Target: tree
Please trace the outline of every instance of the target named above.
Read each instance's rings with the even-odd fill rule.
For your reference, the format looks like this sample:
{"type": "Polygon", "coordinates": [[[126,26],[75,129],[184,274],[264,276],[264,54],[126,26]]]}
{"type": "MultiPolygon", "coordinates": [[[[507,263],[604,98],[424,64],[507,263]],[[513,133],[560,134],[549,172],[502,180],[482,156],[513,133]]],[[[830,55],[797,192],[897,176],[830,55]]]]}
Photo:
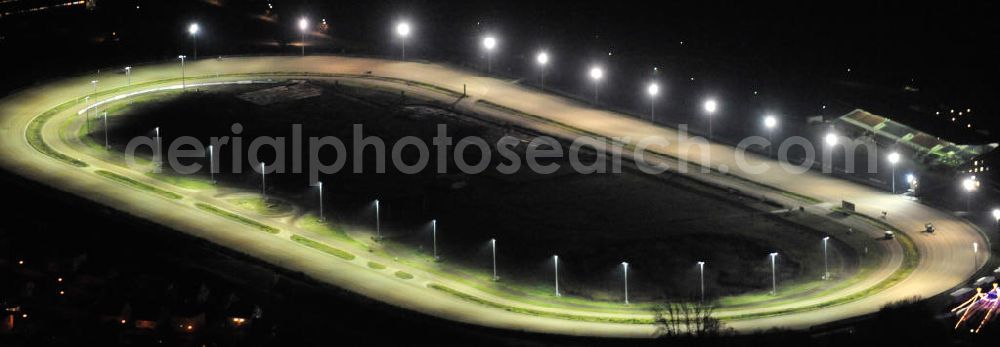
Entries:
{"type": "Polygon", "coordinates": [[[714,310],[713,306],[701,303],[683,302],[668,302],[653,309],[654,323],[657,327],[657,337],[694,336],[698,337],[707,336],[717,336],[723,332],[723,325],[721,321],[713,316],[714,310]]]}

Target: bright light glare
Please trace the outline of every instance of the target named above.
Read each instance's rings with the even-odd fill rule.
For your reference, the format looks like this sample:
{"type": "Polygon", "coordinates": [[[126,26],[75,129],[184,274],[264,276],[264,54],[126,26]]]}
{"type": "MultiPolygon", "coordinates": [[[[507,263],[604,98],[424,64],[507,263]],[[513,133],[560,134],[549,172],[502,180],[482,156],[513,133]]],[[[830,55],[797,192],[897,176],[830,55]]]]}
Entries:
{"type": "Polygon", "coordinates": [[[409,34],[411,29],[410,25],[406,22],[402,22],[398,24],[397,23],[396,30],[397,34],[402,37],[407,37],[409,34]]]}
{"type": "Polygon", "coordinates": [[[900,159],[900,154],[897,152],[893,152],[888,155],[888,159],[891,164],[896,164],[900,159]]]}
{"type": "Polygon", "coordinates": [[[483,45],[487,50],[491,50],[495,48],[497,42],[495,38],[491,36],[488,36],[483,39],[483,45]]]}
{"type": "Polygon", "coordinates": [[[307,19],[303,17],[298,21],[298,25],[300,30],[303,31],[307,30],[309,23],[307,19]]]}
{"type": "Polygon", "coordinates": [[[193,23],[189,26],[188,30],[191,35],[195,35],[199,32],[200,28],[198,24],[197,23],[193,23]]]}
{"type": "Polygon", "coordinates": [[[654,83],[650,83],[647,89],[648,94],[651,96],[655,96],[657,95],[659,91],[659,87],[658,84],[654,83]]]}
{"type": "Polygon", "coordinates": [[[825,137],[825,143],[830,146],[835,146],[838,142],[838,138],[836,134],[831,132],[832,133],[828,133],[825,137]]]}
{"type": "Polygon", "coordinates": [[[776,127],[777,123],[777,119],[775,116],[771,115],[767,115],[764,119],[764,125],[769,129],[776,127]]]}
{"type": "Polygon", "coordinates": [[[710,114],[715,112],[716,111],[718,106],[717,102],[713,99],[710,99],[704,102],[704,110],[708,113],[710,114]]]}
{"type": "Polygon", "coordinates": [[[549,60],[549,55],[545,52],[539,52],[536,57],[536,61],[541,65],[547,65],[547,64],[549,60]]]}
{"type": "Polygon", "coordinates": [[[979,182],[977,181],[973,178],[968,178],[964,180],[963,179],[962,185],[964,190],[968,192],[971,192],[975,190],[979,187],[979,182]]]}
{"type": "Polygon", "coordinates": [[[589,74],[591,78],[595,80],[599,80],[603,78],[604,73],[602,69],[599,67],[594,66],[590,69],[589,74]]]}
{"type": "Polygon", "coordinates": [[[1000,209],[993,209],[992,211],[992,215],[994,219],[1000,221],[1000,209]]]}

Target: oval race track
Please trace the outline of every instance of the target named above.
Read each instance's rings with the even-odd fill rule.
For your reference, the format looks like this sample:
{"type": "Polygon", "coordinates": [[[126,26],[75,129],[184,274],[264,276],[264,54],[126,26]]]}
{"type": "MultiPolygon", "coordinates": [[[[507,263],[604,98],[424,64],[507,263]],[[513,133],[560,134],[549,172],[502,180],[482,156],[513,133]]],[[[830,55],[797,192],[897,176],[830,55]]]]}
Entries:
{"type": "MultiPolygon", "coordinates": [[[[0,100],[0,163],[6,170],[145,219],[179,230],[314,278],[390,304],[453,320],[499,328],[574,335],[649,337],[655,332],[652,325],[587,322],[521,314],[473,303],[426,287],[428,283],[445,283],[449,280],[415,269],[404,269],[417,277],[407,282],[366,269],[363,261],[374,258],[367,255],[353,261],[331,261],[329,255],[308,249],[288,240],[288,228],[283,226],[281,235],[245,231],[247,226],[199,211],[194,204],[211,198],[192,194],[179,199],[168,199],[116,183],[93,173],[99,168],[137,179],[149,179],[143,175],[115,165],[103,163],[60,141],[53,125],[42,129],[42,138],[56,150],[89,163],[89,167],[77,167],[55,159],[33,148],[26,140],[26,128],[36,116],[67,101],[80,99],[92,92],[91,77],[72,77],[29,88],[0,100]]],[[[847,200],[855,203],[859,212],[872,216],[888,211],[887,222],[909,234],[920,253],[920,262],[910,276],[886,290],[843,304],[780,315],[726,322],[727,326],[743,331],[775,327],[802,328],[874,312],[886,304],[915,296],[932,297],[964,282],[989,259],[982,255],[975,267],[972,244],[989,245],[981,233],[968,223],[952,215],[891,194],[810,171],[799,174],[788,173],[770,159],[748,154],[744,160],[749,165],[770,164],[770,168],[759,175],[741,171],[733,147],[713,143],[707,149],[710,155],[709,166],[766,185],[814,197],[827,203],[807,207],[820,210],[847,200]],[[919,233],[925,222],[933,222],[939,231],[934,234],[919,233]]],[[[313,57],[264,57],[213,59],[187,63],[186,73],[204,82],[217,75],[230,80],[255,74],[319,74],[370,75],[416,81],[460,92],[467,85],[468,94],[455,107],[504,118],[478,101],[482,100],[539,117],[535,119],[508,117],[507,121],[559,136],[576,135],[546,122],[557,122],[591,134],[638,139],[656,135],[676,144],[676,130],[655,126],[643,121],[595,109],[564,98],[521,87],[513,83],[439,65],[373,59],[317,56],[313,57]]],[[[134,67],[131,78],[136,91],[142,83],[176,79],[181,71],[177,63],[134,67]]],[[[702,152],[696,147],[685,153],[675,146],[657,145],[648,150],[675,157],[699,158],[702,152]]],[[[489,295],[456,283],[447,286],[513,306],[527,307],[531,305],[489,295]]],[[[102,88],[125,86],[124,75],[103,77],[102,88]]],[[[588,315],[571,309],[533,308],[543,311],[588,315]]],[[[81,101],[63,113],[74,114],[85,106],[81,101]]],[[[399,85],[416,93],[430,93],[426,90],[399,85]]],[[[786,305],[804,307],[817,302],[804,302],[786,305]]]]}

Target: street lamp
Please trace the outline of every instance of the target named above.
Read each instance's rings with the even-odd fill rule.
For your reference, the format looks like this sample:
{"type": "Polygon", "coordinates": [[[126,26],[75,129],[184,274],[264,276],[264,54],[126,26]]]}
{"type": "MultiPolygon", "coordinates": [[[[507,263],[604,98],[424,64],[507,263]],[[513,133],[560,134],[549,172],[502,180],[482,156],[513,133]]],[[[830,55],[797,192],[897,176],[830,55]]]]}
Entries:
{"type": "Polygon", "coordinates": [[[624,292],[625,304],[627,305],[629,304],[628,295],[628,263],[626,262],[622,262],[623,269],[624,273],[624,285],[625,283],[624,292]]]}
{"type": "Polygon", "coordinates": [[[547,66],[550,58],[547,52],[541,50],[536,56],[536,61],[539,66],[540,74],[539,76],[540,84],[544,89],[544,84],[545,72],[547,66]]]}
{"type": "Polygon", "coordinates": [[[396,26],[396,34],[400,37],[401,43],[401,60],[406,60],[405,53],[405,43],[406,39],[410,33],[411,29],[409,23],[404,21],[405,22],[399,22],[396,26]]]}
{"type": "Polygon", "coordinates": [[[193,44],[193,59],[196,60],[198,55],[197,52],[197,34],[199,33],[200,29],[199,25],[197,23],[193,23],[189,25],[188,30],[189,34],[192,36],[193,44]]]}
{"type": "Polygon", "coordinates": [[[497,44],[496,38],[492,36],[487,36],[483,38],[482,43],[486,51],[487,57],[487,73],[491,73],[492,57],[493,51],[497,44]]]}
{"type": "Polygon", "coordinates": [[[825,143],[829,146],[832,147],[838,144],[839,140],[837,134],[833,132],[829,132],[825,135],[824,139],[825,143]]]}
{"type": "Polygon", "coordinates": [[[185,63],[186,55],[179,55],[178,58],[180,60],[181,64],[182,85],[182,90],[186,89],[185,80],[185,63]]]}
{"type": "Polygon", "coordinates": [[[305,17],[301,17],[298,22],[298,26],[300,31],[301,37],[301,56],[305,57],[304,56],[305,48],[306,41],[305,40],[305,35],[309,25],[308,21],[305,17]]]}
{"type": "Polygon", "coordinates": [[[773,156],[773,129],[777,126],[778,122],[777,117],[769,114],[764,117],[764,125],[768,132],[768,139],[769,143],[768,147],[769,151],[769,155],[773,156]]]}
{"type": "Polygon", "coordinates": [[[825,236],[827,237],[823,237],[822,241],[823,245],[824,263],[824,274],[823,279],[828,281],[829,277],[828,260],[828,242],[830,238],[829,236],[825,236]]]}
{"type": "Polygon", "coordinates": [[[655,104],[656,98],[659,92],[659,85],[655,82],[650,82],[647,88],[647,92],[650,97],[650,103],[651,107],[650,110],[651,118],[651,122],[655,123],[655,104]]]}
{"type": "Polygon", "coordinates": [[[261,175],[261,179],[262,195],[265,204],[267,199],[266,192],[266,176],[265,165],[262,161],[260,164],[261,175]]]}
{"type": "Polygon", "coordinates": [[[216,184],[215,176],[214,176],[216,171],[215,167],[214,152],[214,146],[209,144],[208,151],[210,162],[210,179],[212,183],[212,184],[216,184]]]}
{"type": "Polygon", "coordinates": [[[492,280],[498,282],[499,278],[497,274],[496,253],[496,242],[495,238],[490,240],[492,251],[493,275],[492,280]]]}
{"type": "Polygon", "coordinates": [[[772,295],[777,295],[776,286],[776,258],[779,254],[777,252],[773,252],[769,254],[772,266],[772,295]]]}
{"type": "Polygon", "coordinates": [[[910,191],[915,194],[916,184],[917,186],[917,180],[914,174],[910,173],[909,172],[906,176],[906,181],[910,191]]]}
{"type": "Polygon", "coordinates": [[[708,136],[711,141],[712,135],[712,121],[713,115],[716,111],[718,107],[717,101],[713,99],[709,99],[704,102],[703,107],[708,119],[708,136]]]}
{"type": "Polygon", "coordinates": [[[555,273],[555,296],[560,297],[561,295],[559,291],[559,277],[558,273],[559,265],[559,259],[558,255],[554,255],[553,257],[555,273]]]}
{"type": "Polygon", "coordinates": [[[705,261],[698,261],[697,264],[699,266],[700,276],[701,301],[702,302],[704,302],[705,296],[704,272],[705,261]]]}
{"type": "Polygon", "coordinates": [[[108,121],[107,116],[108,118],[108,112],[104,110],[103,114],[104,122],[104,130],[105,144],[106,150],[110,149],[109,141],[108,126],[108,121]]]}
{"type": "Polygon", "coordinates": [[[604,75],[604,72],[602,68],[598,66],[593,66],[589,71],[590,78],[594,81],[594,104],[597,105],[599,98],[599,84],[604,75]]]}
{"type": "Polygon", "coordinates": [[[376,216],[376,241],[382,240],[382,236],[380,230],[380,201],[377,199],[375,199],[374,204],[375,204],[376,216]]]}
{"type": "Polygon", "coordinates": [[[320,221],[325,221],[323,205],[323,182],[318,180],[317,185],[319,196],[319,203],[320,221]]]}
{"type": "Polygon", "coordinates": [[[974,264],[973,270],[975,270],[978,266],[978,242],[974,242],[973,244],[974,258],[974,264]]]}
{"type": "Polygon", "coordinates": [[[891,190],[894,195],[895,193],[895,168],[896,164],[900,159],[900,154],[897,152],[893,152],[888,155],[888,161],[890,162],[891,168],[892,179],[891,180],[892,188],[891,190]]]}
{"type": "Polygon", "coordinates": [[[971,197],[972,193],[976,191],[980,185],[979,181],[976,180],[975,176],[971,176],[962,181],[962,185],[963,189],[967,192],[967,204],[966,209],[967,211],[971,210],[971,197]]]}
{"type": "Polygon", "coordinates": [[[93,109],[96,108],[97,100],[97,94],[96,96],[99,81],[95,79],[90,82],[93,87],[93,93],[95,100],[95,107],[87,110],[86,115],[85,113],[86,121],[86,130],[88,134],[91,133],[90,115],[93,109]]]}
{"type": "Polygon", "coordinates": [[[1000,226],[1000,209],[996,209],[996,208],[992,210],[992,215],[994,219],[997,226],[1000,226]]]}
{"type": "Polygon", "coordinates": [[[156,152],[155,156],[157,160],[157,166],[162,166],[162,143],[160,133],[160,129],[157,125],[154,129],[156,137],[156,143],[157,145],[156,152]]]}
{"type": "Polygon", "coordinates": [[[437,220],[433,218],[432,223],[432,243],[433,255],[435,260],[439,260],[440,259],[438,254],[437,245],[437,236],[436,238],[437,230],[437,220]]]}

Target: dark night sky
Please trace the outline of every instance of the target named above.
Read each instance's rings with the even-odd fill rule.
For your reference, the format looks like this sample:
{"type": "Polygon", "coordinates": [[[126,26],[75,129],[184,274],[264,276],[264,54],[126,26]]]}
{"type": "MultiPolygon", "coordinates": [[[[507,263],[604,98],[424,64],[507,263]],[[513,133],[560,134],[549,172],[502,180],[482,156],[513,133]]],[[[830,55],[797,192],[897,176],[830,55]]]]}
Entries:
{"type": "MultiPolygon", "coordinates": [[[[950,108],[975,108],[973,123],[986,125],[1000,109],[992,89],[1000,59],[994,48],[1000,33],[1000,23],[994,20],[998,5],[987,2],[964,2],[932,5],[912,2],[790,2],[763,4],[745,1],[719,2],[712,1],[680,2],[569,1],[273,1],[277,21],[269,23],[255,18],[266,9],[268,1],[130,1],[99,1],[96,12],[77,9],[0,18],[1,50],[7,63],[25,66],[8,78],[4,89],[15,88],[41,79],[141,61],[167,60],[190,47],[184,28],[192,20],[198,20],[205,30],[200,43],[203,56],[223,54],[292,53],[283,43],[297,39],[293,20],[305,13],[315,20],[326,18],[331,25],[330,37],[316,50],[370,55],[395,54],[397,45],[390,37],[391,24],[396,18],[407,17],[414,23],[414,38],[407,44],[410,56],[473,66],[479,62],[477,41],[483,31],[496,33],[502,42],[495,60],[499,71],[512,77],[532,76],[530,57],[541,46],[554,54],[553,82],[573,92],[580,92],[582,73],[590,63],[605,63],[609,71],[609,96],[626,105],[638,104],[637,91],[653,66],[660,67],[667,88],[733,93],[759,89],[781,95],[760,102],[763,106],[806,116],[819,104],[840,102],[846,107],[860,107],[904,117],[950,108]],[[921,89],[918,95],[900,95],[905,84],[921,89]],[[699,76],[698,85],[680,84],[689,76],[699,76]],[[111,31],[120,39],[111,41],[111,31]]],[[[994,135],[1000,124],[988,124],[994,135]]]]}

